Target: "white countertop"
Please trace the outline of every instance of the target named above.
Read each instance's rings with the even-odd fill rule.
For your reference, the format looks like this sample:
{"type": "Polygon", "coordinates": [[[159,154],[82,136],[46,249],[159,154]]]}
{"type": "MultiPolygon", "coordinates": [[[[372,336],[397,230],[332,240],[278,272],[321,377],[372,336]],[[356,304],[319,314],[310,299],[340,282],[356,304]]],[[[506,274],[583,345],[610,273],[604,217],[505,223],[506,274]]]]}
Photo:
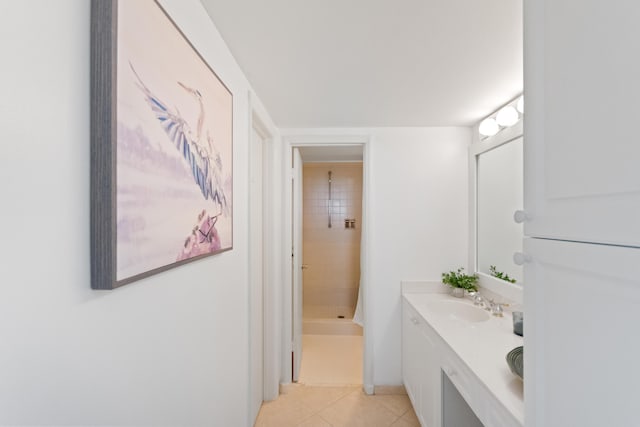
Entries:
{"type": "Polygon", "coordinates": [[[511,313],[506,310],[502,318],[492,316],[489,320],[478,322],[469,322],[457,319],[447,315],[430,312],[427,308],[427,304],[442,301],[452,300],[473,306],[473,302],[468,298],[456,298],[448,294],[420,291],[414,286],[403,288],[403,296],[450,347],[486,387],[489,392],[524,426],[523,382],[510,371],[505,359],[506,354],[514,348],[523,345],[523,338],[514,334],[511,313]]]}

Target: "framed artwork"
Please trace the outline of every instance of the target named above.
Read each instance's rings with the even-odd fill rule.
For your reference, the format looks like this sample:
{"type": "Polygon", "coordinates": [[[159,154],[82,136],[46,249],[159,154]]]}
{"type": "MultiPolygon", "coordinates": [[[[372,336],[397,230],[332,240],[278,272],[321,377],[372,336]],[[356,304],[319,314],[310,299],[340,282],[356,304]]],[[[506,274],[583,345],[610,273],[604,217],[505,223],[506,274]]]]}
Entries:
{"type": "Polygon", "coordinates": [[[93,0],[92,5],[91,75],[91,286],[95,289],[111,289],[183,264],[232,249],[232,157],[233,153],[232,132],[232,94],[178,28],[161,6],[154,0],[124,1],[93,0]]]}

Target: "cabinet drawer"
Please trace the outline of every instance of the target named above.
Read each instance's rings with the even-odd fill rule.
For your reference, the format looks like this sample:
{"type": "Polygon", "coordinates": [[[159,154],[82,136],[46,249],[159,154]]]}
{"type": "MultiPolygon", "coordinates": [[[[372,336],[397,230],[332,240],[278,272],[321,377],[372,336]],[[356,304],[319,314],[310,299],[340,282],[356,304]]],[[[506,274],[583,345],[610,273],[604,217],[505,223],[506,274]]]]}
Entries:
{"type": "Polygon", "coordinates": [[[455,354],[447,348],[444,354],[442,365],[442,374],[447,376],[454,385],[460,394],[469,405],[480,421],[485,419],[482,409],[482,405],[478,405],[480,401],[479,397],[485,398],[487,397],[478,395],[483,392],[480,387],[479,382],[469,368],[461,362],[455,354]]]}
{"type": "Polygon", "coordinates": [[[427,339],[430,345],[443,345],[444,343],[435,332],[432,328],[412,306],[408,302],[404,301],[403,303],[404,305],[403,309],[405,314],[409,321],[419,332],[423,337],[427,339]]]}
{"type": "Polygon", "coordinates": [[[407,301],[403,301],[403,311],[404,315],[409,321],[412,324],[417,328],[420,329],[420,326],[426,323],[418,313],[407,301]]]}

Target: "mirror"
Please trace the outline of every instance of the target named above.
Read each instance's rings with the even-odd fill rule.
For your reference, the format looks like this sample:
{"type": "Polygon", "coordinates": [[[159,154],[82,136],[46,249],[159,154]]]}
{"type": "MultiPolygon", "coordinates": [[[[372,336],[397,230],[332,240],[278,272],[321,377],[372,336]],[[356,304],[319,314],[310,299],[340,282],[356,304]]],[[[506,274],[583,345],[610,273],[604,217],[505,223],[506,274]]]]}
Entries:
{"type": "Polygon", "coordinates": [[[524,270],[513,262],[513,253],[522,251],[523,226],[513,220],[514,211],[523,209],[523,138],[520,136],[500,144],[487,144],[487,149],[476,154],[476,214],[477,240],[476,271],[492,277],[491,266],[495,266],[496,270],[507,275],[521,284],[524,270]]]}

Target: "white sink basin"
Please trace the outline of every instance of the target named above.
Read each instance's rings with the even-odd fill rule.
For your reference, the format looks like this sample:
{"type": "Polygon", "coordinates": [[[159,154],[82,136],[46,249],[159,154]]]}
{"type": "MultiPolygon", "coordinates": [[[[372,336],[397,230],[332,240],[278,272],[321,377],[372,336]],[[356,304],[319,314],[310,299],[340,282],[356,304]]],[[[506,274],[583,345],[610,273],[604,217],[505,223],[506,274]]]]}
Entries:
{"type": "Polygon", "coordinates": [[[490,314],[483,309],[466,303],[448,300],[444,301],[434,301],[426,304],[426,309],[435,314],[445,316],[454,320],[460,320],[470,322],[482,322],[490,319],[490,314]]]}

